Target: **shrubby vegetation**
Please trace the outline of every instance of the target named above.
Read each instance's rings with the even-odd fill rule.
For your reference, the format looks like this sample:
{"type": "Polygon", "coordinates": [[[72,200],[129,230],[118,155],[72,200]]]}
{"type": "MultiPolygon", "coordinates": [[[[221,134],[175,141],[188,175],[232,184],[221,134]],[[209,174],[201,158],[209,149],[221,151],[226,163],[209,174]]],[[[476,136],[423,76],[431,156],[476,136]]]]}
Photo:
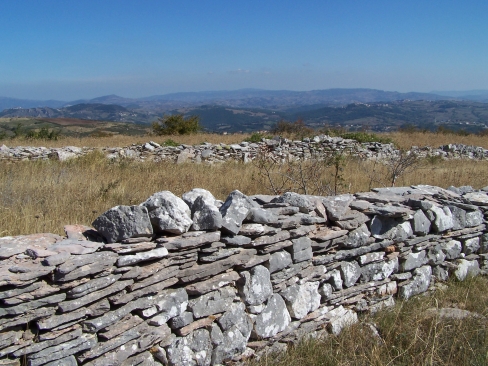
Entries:
{"type": "Polygon", "coordinates": [[[190,116],[185,118],[183,114],[176,114],[172,115],[165,115],[156,122],[153,123],[152,126],[153,133],[157,135],[181,135],[192,134],[200,132],[203,129],[200,125],[198,116],[190,116]]]}

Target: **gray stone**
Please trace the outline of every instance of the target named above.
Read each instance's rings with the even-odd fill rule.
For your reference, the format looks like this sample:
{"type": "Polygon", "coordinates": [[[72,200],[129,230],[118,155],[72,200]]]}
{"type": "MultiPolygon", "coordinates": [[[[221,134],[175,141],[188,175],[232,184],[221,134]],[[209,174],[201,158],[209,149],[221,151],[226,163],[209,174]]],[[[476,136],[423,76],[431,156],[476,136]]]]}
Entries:
{"type": "Polygon", "coordinates": [[[292,259],[291,254],[285,251],[279,251],[281,252],[276,252],[270,255],[269,261],[266,265],[270,273],[273,273],[279,271],[293,263],[292,259]]]}
{"type": "Polygon", "coordinates": [[[476,205],[484,206],[488,206],[488,194],[485,192],[481,191],[479,192],[474,192],[465,194],[463,197],[468,200],[472,203],[476,205]]]}
{"type": "Polygon", "coordinates": [[[463,259],[458,259],[456,262],[457,268],[454,272],[455,277],[459,280],[461,281],[465,280],[468,276],[475,276],[479,274],[480,270],[479,266],[478,261],[474,260],[475,261],[470,261],[463,259]]]}
{"type": "Polygon", "coordinates": [[[114,293],[121,291],[128,286],[135,282],[132,280],[127,280],[125,281],[118,281],[111,285],[100,290],[89,293],[83,297],[75,298],[77,299],[61,302],[59,305],[59,309],[63,312],[68,312],[74,310],[108,296],[114,293]]]}
{"type": "Polygon", "coordinates": [[[301,285],[297,284],[288,287],[279,294],[284,298],[290,316],[296,319],[302,319],[310,312],[315,311],[320,305],[321,296],[318,291],[319,282],[307,282],[301,285]]]}
{"type": "Polygon", "coordinates": [[[34,366],[45,365],[46,363],[55,361],[77,353],[84,350],[89,349],[95,346],[97,342],[97,338],[96,335],[88,334],[82,334],[81,336],[72,340],[59,345],[47,348],[41,351],[34,354],[29,355],[29,365],[34,366]]]}
{"type": "Polygon", "coordinates": [[[449,278],[449,272],[444,268],[442,266],[438,265],[438,266],[433,267],[433,273],[432,273],[435,278],[440,281],[447,281],[449,278]]]}
{"type": "Polygon", "coordinates": [[[156,314],[158,314],[149,320],[149,325],[162,325],[172,318],[181,314],[187,309],[188,301],[188,296],[186,291],[184,288],[172,289],[164,290],[160,293],[165,296],[160,297],[158,301],[154,303],[154,305],[141,311],[141,315],[145,317],[150,317],[156,314]]]}
{"type": "Polygon", "coordinates": [[[333,291],[332,285],[328,283],[323,283],[320,287],[318,291],[321,296],[323,302],[327,301],[328,297],[332,295],[333,291]]]}
{"type": "Polygon", "coordinates": [[[290,322],[291,318],[287,309],[285,302],[279,294],[273,294],[268,300],[265,308],[255,319],[254,332],[254,336],[258,338],[269,338],[286,329],[290,322]]]}
{"type": "Polygon", "coordinates": [[[253,237],[264,235],[273,235],[280,231],[281,229],[268,226],[260,224],[242,224],[242,225],[239,231],[239,235],[241,235],[253,237]]]}
{"type": "Polygon", "coordinates": [[[193,222],[192,227],[193,230],[219,230],[222,226],[222,215],[216,205],[205,200],[203,196],[199,196],[195,201],[192,207],[192,218],[193,222]]]}
{"type": "Polygon", "coordinates": [[[417,252],[412,252],[408,254],[401,258],[400,259],[400,269],[403,273],[404,272],[410,271],[423,265],[427,263],[426,252],[424,249],[423,251],[417,252]]]}
{"type": "Polygon", "coordinates": [[[217,321],[223,331],[226,332],[234,327],[236,327],[241,334],[242,334],[246,341],[248,340],[252,330],[253,326],[252,322],[250,318],[246,312],[246,306],[242,303],[233,303],[230,307],[217,321]]]}
{"type": "Polygon", "coordinates": [[[346,213],[349,208],[349,204],[353,201],[354,197],[349,194],[345,194],[341,195],[329,197],[322,198],[322,202],[326,209],[328,218],[334,221],[337,221],[341,219],[342,215],[346,213]]]}
{"type": "Polygon", "coordinates": [[[477,210],[475,211],[467,211],[465,217],[466,215],[466,227],[474,227],[482,224],[483,222],[483,215],[481,211],[477,210]]]}
{"type": "Polygon", "coordinates": [[[268,245],[280,242],[286,240],[290,238],[290,234],[289,231],[283,230],[281,231],[280,231],[274,235],[270,236],[261,236],[251,241],[251,245],[254,247],[259,246],[268,245]]]}
{"type": "Polygon", "coordinates": [[[366,225],[367,224],[362,224],[360,227],[350,232],[347,236],[347,239],[341,244],[346,248],[357,248],[363,246],[367,243],[369,238],[371,234],[366,225]]]}
{"type": "Polygon", "coordinates": [[[413,236],[413,230],[408,221],[400,221],[397,219],[379,216],[374,216],[371,222],[370,228],[372,236],[378,239],[389,239],[397,241],[403,241],[409,237],[413,236]]]}
{"type": "Polygon", "coordinates": [[[176,329],[181,328],[193,322],[194,320],[193,314],[190,312],[186,312],[186,311],[180,314],[181,315],[176,316],[169,320],[168,325],[169,325],[171,329],[176,329]]]}
{"type": "Polygon", "coordinates": [[[439,264],[443,263],[446,257],[446,256],[440,245],[436,245],[436,246],[429,248],[427,254],[428,263],[433,266],[439,264]]]}
{"type": "Polygon", "coordinates": [[[217,261],[231,256],[235,254],[240,253],[240,249],[238,248],[222,248],[208,255],[201,253],[199,257],[199,261],[203,263],[208,263],[217,261]]]}
{"type": "Polygon", "coordinates": [[[163,246],[169,250],[184,250],[198,247],[220,241],[220,231],[215,232],[209,232],[207,233],[203,232],[196,236],[192,237],[177,237],[173,239],[167,239],[163,246]]]}
{"type": "Polygon", "coordinates": [[[39,248],[44,249],[53,244],[58,240],[62,240],[60,236],[53,234],[46,234],[35,234],[15,236],[14,237],[10,236],[2,237],[0,239],[0,247],[3,249],[0,253],[0,259],[5,259],[18,254],[24,253],[26,249],[31,248],[39,248]]]}
{"type": "Polygon", "coordinates": [[[66,293],[58,294],[27,302],[11,307],[4,307],[0,308],[0,317],[4,317],[6,315],[17,315],[22,314],[35,309],[51,304],[56,304],[62,301],[66,298],[66,293]]]}
{"type": "Polygon", "coordinates": [[[430,231],[431,223],[429,219],[427,218],[422,210],[418,210],[414,213],[413,218],[411,223],[413,232],[415,235],[419,235],[423,236],[428,234],[430,231]]]}
{"type": "Polygon", "coordinates": [[[344,287],[350,287],[354,285],[357,281],[361,275],[361,269],[357,262],[356,261],[353,261],[349,262],[341,262],[339,269],[342,277],[344,287]]]}
{"type": "Polygon", "coordinates": [[[188,308],[193,312],[195,318],[199,319],[200,318],[219,313],[226,311],[232,303],[236,293],[235,289],[229,287],[225,287],[218,290],[210,292],[199,297],[195,299],[190,300],[188,304],[188,308]]]}
{"type": "Polygon", "coordinates": [[[220,212],[222,215],[223,221],[222,228],[232,234],[237,235],[243,222],[250,212],[251,208],[255,207],[253,202],[246,196],[236,189],[235,191],[231,192],[224,203],[220,208],[220,212]]]}
{"type": "Polygon", "coordinates": [[[369,253],[359,256],[358,261],[360,265],[364,265],[373,262],[375,262],[383,260],[385,253],[383,252],[371,252],[373,253],[369,253]]]}
{"type": "Polygon", "coordinates": [[[221,242],[232,246],[242,246],[247,245],[251,243],[252,239],[246,236],[240,235],[237,235],[233,236],[221,237],[221,242]]]}
{"type": "Polygon", "coordinates": [[[339,270],[335,269],[327,273],[328,279],[335,290],[339,291],[343,289],[343,282],[342,277],[339,270]]]}
{"type": "Polygon", "coordinates": [[[99,290],[108,286],[112,284],[122,276],[120,275],[111,275],[91,280],[81,285],[75,287],[68,291],[67,294],[68,298],[76,298],[84,296],[92,292],[99,290]]]}
{"type": "Polygon", "coordinates": [[[195,202],[198,198],[202,198],[204,202],[208,203],[206,204],[217,206],[217,201],[213,195],[212,194],[212,193],[207,190],[200,188],[195,188],[183,194],[182,197],[183,201],[187,204],[191,211],[193,212],[193,206],[195,202]]]}
{"type": "Polygon", "coordinates": [[[188,206],[183,200],[168,191],[162,191],[154,194],[141,204],[141,207],[146,207],[154,232],[159,233],[168,232],[174,234],[181,234],[187,232],[192,224],[190,208],[188,206]]]}
{"type": "Polygon", "coordinates": [[[243,353],[246,349],[247,339],[240,331],[237,326],[234,326],[228,330],[223,332],[223,341],[218,345],[214,348],[212,355],[212,364],[218,365],[223,363],[223,362],[232,360],[235,357],[243,353]]]}
{"type": "Polygon", "coordinates": [[[313,255],[312,248],[311,249],[312,241],[307,237],[300,237],[292,240],[293,245],[286,248],[286,250],[290,253],[294,263],[298,263],[304,261],[312,259],[313,255]]]}
{"type": "Polygon", "coordinates": [[[361,282],[378,281],[383,280],[387,278],[392,274],[398,271],[398,256],[392,259],[384,262],[379,262],[371,263],[361,268],[361,282]]]}
{"type": "Polygon", "coordinates": [[[199,329],[185,337],[177,338],[174,343],[166,348],[167,359],[170,366],[191,365],[207,366],[211,364],[211,359],[212,355],[211,353],[212,345],[210,336],[208,331],[203,329],[199,329]]]}
{"type": "Polygon", "coordinates": [[[241,272],[241,277],[237,284],[240,296],[247,305],[259,305],[266,301],[273,292],[272,285],[270,279],[270,272],[266,267],[259,265],[248,271],[241,272]]]}
{"type": "Polygon", "coordinates": [[[66,357],[61,359],[46,363],[44,366],[77,366],[78,364],[75,357],[71,355],[71,356],[66,357]]]}
{"type": "Polygon", "coordinates": [[[272,201],[274,202],[283,203],[287,203],[291,206],[298,207],[300,212],[307,213],[313,210],[314,206],[305,196],[292,192],[287,192],[272,201]]]}
{"type": "Polygon", "coordinates": [[[126,266],[131,265],[145,261],[163,258],[168,255],[168,250],[164,247],[162,248],[157,248],[153,250],[142,252],[137,253],[133,255],[120,256],[117,262],[117,266],[122,267],[126,266]]]}
{"type": "Polygon", "coordinates": [[[194,283],[186,286],[187,293],[193,295],[201,295],[218,289],[229,284],[231,284],[240,279],[239,273],[233,271],[221,274],[220,274],[211,278],[207,280],[194,283]]]}
{"type": "Polygon", "coordinates": [[[445,254],[446,255],[446,259],[451,260],[459,258],[462,251],[462,247],[461,242],[455,240],[451,240],[449,241],[441,244],[441,248],[445,254]]]}
{"type": "Polygon", "coordinates": [[[112,243],[133,237],[152,237],[153,231],[147,210],[145,207],[137,206],[115,206],[98,217],[92,224],[97,231],[104,236],[108,243],[112,243]]]}
{"type": "Polygon", "coordinates": [[[398,293],[400,298],[407,299],[412,296],[417,295],[424,292],[429,288],[431,280],[432,270],[431,266],[426,265],[422,267],[415,269],[413,278],[407,283],[399,287],[399,291],[398,293]]]}
{"type": "Polygon", "coordinates": [[[443,232],[453,228],[454,222],[452,214],[448,207],[441,207],[434,206],[429,210],[434,213],[435,219],[433,223],[433,227],[436,232],[443,232]]]}
{"type": "Polygon", "coordinates": [[[452,214],[453,224],[452,230],[458,230],[462,229],[466,227],[466,211],[463,209],[456,206],[450,205],[448,207],[452,214]]]}
{"type": "Polygon", "coordinates": [[[271,212],[271,211],[258,207],[252,207],[247,217],[247,221],[260,224],[265,224],[272,223],[278,220],[278,216],[271,212]]]}
{"type": "MultiPolygon", "coordinates": [[[[55,243],[54,245],[48,247],[47,250],[59,253],[66,252],[72,254],[79,255],[84,254],[88,254],[92,253],[96,251],[104,245],[103,243],[87,241],[86,240],[82,241],[70,239],[65,239],[55,243]]],[[[37,255],[37,254],[32,257],[35,258],[38,256],[45,256],[43,255],[37,255]]]]}
{"type": "Polygon", "coordinates": [[[480,248],[480,238],[478,237],[475,237],[464,240],[463,245],[463,253],[467,255],[469,255],[477,252],[480,248]]]}
{"type": "Polygon", "coordinates": [[[62,282],[71,281],[81,277],[85,277],[88,275],[98,273],[107,270],[112,267],[113,263],[117,260],[118,256],[116,253],[108,252],[98,252],[91,254],[74,256],[59,266],[57,268],[54,274],[54,280],[62,282]]]}
{"type": "Polygon", "coordinates": [[[339,335],[343,329],[354,324],[358,322],[357,313],[349,309],[345,309],[341,306],[331,311],[327,314],[330,318],[327,327],[330,332],[334,335],[339,335]]]}

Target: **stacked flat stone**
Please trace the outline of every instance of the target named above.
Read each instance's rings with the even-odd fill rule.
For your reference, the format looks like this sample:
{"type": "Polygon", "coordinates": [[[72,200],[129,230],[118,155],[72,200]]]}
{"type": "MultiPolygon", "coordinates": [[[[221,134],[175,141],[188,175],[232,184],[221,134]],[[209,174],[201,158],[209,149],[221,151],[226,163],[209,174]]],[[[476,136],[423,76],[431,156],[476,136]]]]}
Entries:
{"type": "Polygon", "coordinates": [[[371,192],[325,197],[301,195],[289,192],[279,196],[248,196],[234,190],[223,203],[207,191],[197,188],[179,197],[167,191],[158,192],[139,205],[113,207],[96,219],[91,227],[71,225],[65,227],[66,235],[38,234],[0,238],[0,365],[20,365],[23,359],[30,365],[212,365],[236,362],[278,351],[306,336],[319,337],[327,333],[338,334],[344,327],[357,321],[357,313],[393,305],[396,297],[405,299],[435,288],[436,283],[453,276],[461,280],[470,275],[488,272],[488,187],[479,191],[468,187],[441,188],[421,185],[408,187],[375,189],[371,192]]]}
{"type": "MultiPolygon", "coordinates": [[[[271,139],[263,138],[261,142],[255,143],[244,142],[229,145],[204,143],[199,145],[162,146],[152,141],[144,144],[121,147],[108,147],[99,150],[109,159],[131,159],[137,161],[173,162],[178,164],[185,163],[203,163],[212,164],[230,161],[237,161],[250,162],[265,150],[268,157],[281,162],[323,157],[335,152],[341,152],[365,159],[376,159],[381,160],[399,154],[392,144],[385,144],[374,142],[360,143],[354,140],[320,135],[311,139],[307,138],[302,141],[294,141],[278,137],[271,139]]],[[[44,160],[53,159],[63,161],[82,156],[94,151],[96,149],[86,147],[80,148],[71,146],[60,148],[30,147],[8,147],[3,144],[0,148],[0,160],[16,161],[31,160],[44,160]]],[[[470,146],[459,144],[443,145],[439,148],[425,147],[414,147],[410,150],[421,157],[439,156],[444,159],[468,159],[483,160],[488,159],[488,150],[481,147],[470,146]]]]}

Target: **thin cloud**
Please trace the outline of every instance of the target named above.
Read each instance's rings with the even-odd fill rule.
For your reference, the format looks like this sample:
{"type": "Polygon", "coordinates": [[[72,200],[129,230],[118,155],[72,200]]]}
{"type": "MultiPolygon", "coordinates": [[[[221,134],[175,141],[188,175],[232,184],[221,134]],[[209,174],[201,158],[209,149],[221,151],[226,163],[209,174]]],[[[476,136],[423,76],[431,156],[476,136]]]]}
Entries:
{"type": "Polygon", "coordinates": [[[229,71],[229,73],[234,74],[245,74],[250,73],[250,70],[242,69],[238,68],[240,69],[234,70],[229,71]]]}

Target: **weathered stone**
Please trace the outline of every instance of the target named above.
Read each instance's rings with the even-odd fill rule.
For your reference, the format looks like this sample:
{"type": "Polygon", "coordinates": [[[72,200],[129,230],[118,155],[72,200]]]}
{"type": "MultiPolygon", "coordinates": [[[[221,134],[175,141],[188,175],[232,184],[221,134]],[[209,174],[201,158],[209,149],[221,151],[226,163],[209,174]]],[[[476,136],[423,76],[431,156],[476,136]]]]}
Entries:
{"type": "Polygon", "coordinates": [[[298,207],[300,212],[307,213],[314,209],[314,207],[310,201],[304,196],[293,192],[287,192],[282,195],[276,198],[273,202],[283,203],[287,203],[291,206],[298,207]]]}
{"type": "Polygon", "coordinates": [[[62,293],[42,298],[24,303],[11,307],[4,307],[0,308],[0,317],[7,315],[17,315],[25,313],[28,311],[51,304],[56,304],[62,301],[66,298],[66,294],[62,293]]]}
{"type": "Polygon", "coordinates": [[[193,206],[195,202],[198,198],[202,198],[204,202],[208,204],[217,206],[217,201],[213,195],[212,194],[212,193],[207,190],[200,188],[195,188],[183,194],[182,197],[183,201],[187,204],[191,211],[194,212],[193,207],[193,206]]]}
{"type": "Polygon", "coordinates": [[[246,236],[240,235],[237,235],[233,236],[221,237],[221,242],[227,244],[227,245],[238,246],[243,246],[249,244],[250,244],[252,239],[246,236]]]}
{"type": "Polygon", "coordinates": [[[226,200],[219,210],[222,215],[223,220],[222,227],[224,230],[229,232],[234,235],[238,234],[243,221],[245,220],[254,204],[250,199],[239,191],[235,190],[236,191],[231,192],[226,200]]]}
{"type": "Polygon", "coordinates": [[[220,231],[215,231],[217,232],[201,233],[200,235],[192,237],[178,237],[174,239],[169,240],[164,243],[164,247],[170,250],[184,250],[198,247],[220,241],[220,231]]]}
{"type": "Polygon", "coordinates": [[[120,256],[117,262],[117,266],[121,267],[131,265],[145,261],[162,258],[168,255],[168,251],[166,248],[162,247],[163,248],[158,248],[153,250],[142,252],[137,253],[133,255],[120,256]]]}
{"type": "Polygon", "coordinates": [[[255,247],[257,246],[268,245],[280,242],[286,240],[290,238],[290,234],[287,230],[283,230],[274,235],[270,236],[261,236],[253,240],[250,244],[251,246],[255,247]]]}
{"type": "Polygon", "coordinates": [[[73,300],[61,302],[59,305],[59,309],[63,312],[66,312],[74,310],[105,297],[111,294],[118,292],[122,290],[126,287],[131,285],[135,281],[131,280],[127,280],[125,281],[119,281],[101,290],[95,291],[88,294],[82,297],[73,300]]]}
{"type": "Polygon", "coordinates": [[[376,262],[382,260],[383,260],[385,254],[382,252],[371,252],[373,253],[368,253],[360,256],[358,257],[358,261],[360,265],[364,265],[372,262],[376,262]]]}
{"type": "Polygon", "coordinates": [[[14,236],[15,237],[10,236],[2,237],[0,239],[0,246],[2,249],[0,253],[0,259],[5,259],[18,254],[23,253],[29,248],[37,248],[44,249],[53,244],[58,240],[62,239],[59,235],[44,233],[46,234],[37,234],[14,236]]]}
{"type": "Polygon", "coordinates": [[[95,346],[97,342],[97,338],[96,335],[88,334],[82,334],[81,336],[69,341],[62,344],[51,347],[46,348],[41,351],[34,354],[29,355],[29,365],[36,366],[41,365],[70,356],[84,350],[89,349],[95,346]]]}
{"type": "Polygon", "coordinates": [[[426,255],[426,251],[424,249],[423,251],[417,252],[412,252],[401,258],[400,259],[400,269],[403,273],[404,272],[410,271],[423,265],[427,263],[426,255]]]}
{"type": "Polygon", "coordinates": [[[422,210],[418,210],[414,213],[413,218],[411,223],[413,232],[416,235],[422,235],[420,236],[427,235],[430,231],[431,223],[429,219],[427,218],[422,210]]]}
{"type": "Polygon", "coordinates": [[[281,296],[277,294],[273,294],[268,300],[265,309],[260,314],[256,316],[254,328],[254,337],[261,338],[269,338],[286,329],[291,320],[291,318],[287,309],[285,302],[281,296]]]}
{"type": "Polygon", "coordinates": [[[241,235],[253,237],[265,235],[273,235],[280,231],[281,229],[268,226],[260,224],[242,224],[238,234],[241,235]]]}
{"type": "Polygon", "coordinates": [[[188,294],[193,295],[202,295],[211,291],[213,291],[239,280],[240,277],[238,273],[234,271],[229,272],[221,274],[213,277],[207,280],[188,285],[186,287],[188,294]]]}
{"type": "Polygon", "coordinates": [[[48,266],[56,266],[61,264],[65,262],[69,259],[70,259],[71,255],[69,252],[61,252],[61,253],[46,257],[43,261],[42,263],[48,266]]]}
{"type": "Polygon", "coordinates": [[[193,230],[219,230],[222,226],[222,215],[216,205],[205,200],[203,196],[199,196],[194,202],[192,206],[192,218],[193,222],[192,227],[193,230]]]}
{"type": "MultiPolygon", "coordinates": [[[[104,244],[99,242],[83,241],[76,240],[70,239],[65,239],[55,243],[47,248],[47,250],[52,252],[59,253],[65,252],[76,255],[88,254],[93,253],[103,246],[104,244]]],[[[35,252],[31,255],[33,258],[40,257],[44,257],[47,255],[40,255],[35,252]]]]}
{"type": "Polygon", "coordinates": [[[200,318],[208,316],[213,314],[220,313],[226,311],[232,302],[236,293],[235,289],[228,287],[224,287],[218,290],[210,292],[188,302],[188,307],[193,313],[195,318],[200,318]]]}
{"type": "Polygon", "coordinates": [[[337,221],[336,220],[336,225],[342,229],[351,230],[358,228],[359,226],[368,221],[369,221],[369,217],[362,213],[354,210],[349,210],[342,216],[341,220],[337,221]]]}
{"type": "Polygon", "coordinates": [[[428,263],[431,265],[436,265],[444,262],[446,256],[440,245],[437,245],[428,249],[427,255],[428,263]]]}
{"type": "Polygon", "coordinates": [[[327,327],[330,332],[335,335],[339,335],[340,333],[345,327],[350,326],[358,322],[357,314],[353,311],[348,309],[344,309],[341,305],[340,307],[333,310],[328,313],[329,321],[327,327]]]}
{"type": "Polygon", "coordinates": [[[285,240],[280,242],[272,244],[259,247],[258,248],[258,253],[263,254],[272,253],[284,249],[293,245],[293,242],[289,240],[285,240]]]}
{"type": "Polygon", "coordinates": [[[396,257],[391,260],[383,262],[377,262],[371,263],[361,268],[361,281],[364,282],[375,281],[379,281],[389,277],[392,274],[398,271],[398,258],[396,257]]]}
{"type": "Polygon", "coordinates": [[[436,232],[443,232],[453,228],[454,224],[453,217],[451,212],[448,207],[443,207],[433,206],[429,209],[434,213],[435,219],[433,223],[433,227],[436,232]]]}
{"type": "Polygon", "coordinates": [[[349,208],[349,204],[353,201],[353,196],[349,194],[345,194],[336,196],[329,197],[325,197],[321,199],[327,211],[327,215],[330,220],[336,221],[341,220],[343,214],[345,214],[349,208]]]}
{"type": "Polygon", "coordinates": [[[190,208],[188,206],[183,200],[168,191],[162,191],[154,194],[141,204],[141,207],[146,207],[154,232],[159,233],[168,232],[174,234],[181,234],[187,232],[192,224],[190,208]]]}
{"type": "Polygon", "coordinates": [[[115,206],[98,217],[92,224],[100,234],[102,234],[109,243],[113,243],[127,238],[136,237],[152,237],[153,231],[147,209],[141,206],[115,206]]]}
{"type": "Polygon", "coordinates": [[[461,242],[455,240],[451,240],[449,241],[441,244],[441,248],[445,254],[447,259],[451,260],[459,258],[462,251],[462,247],[461,242]]]}
{"type": "MultiPolygon", "coordinates": [[[[112,250],[118,254],[128,254],[148,251],[156,248],[157,244],[156,242],[148,242],[146,238],[131,238],[131,239],[144,240],[144,242],[125,244],[119,244],[117,243],[104,245],[104,249],[112,250]]],[[[130,238],[122,241],[123,242],[130,240],[130,238]]]]}
{"type": "Polygon", "coordinates": [[[400,298],[407,299],[412,296],[417,295],[425,291],[429,288],[431,279],[432,271],[432,267],[428,266],[429,265],[414,269],[414,275],[411,281],[399,287],[399,291],[398,293],[400,298]]]}
{"type": "Polygon", "coordinates": [[[368,229],[366,225],[367,224],[362,224],[360,227],[352,231],[347,235],[347,239],[342,243],[342,246],[346,248],[357,248],[362,246],[366,244],[371,234],[368,229]]]}
{"type": "Polygon", "coordinates": [[[280,293],[286,303],[290,316],[296,319],[303,319],[308,313],[317,309],[320,305],[321,296],[318,291],[319,282],[307,282],[301,285],[298,284],[290,286],[280,293]]]}
{"type": "Polygon", "coordinates": [[[276,252],[270,255],[269,261],[266,265],[270,273],[273,273],[281,270],[294,262],[293,261],[291,255],[291,254],[285,251],[279,251],[281,252],[276,252]]]}
{"type": "Polygon", "coordinates": [[[56,268],[54,279],[63,282],[69,281],[92,274],[101,272],[111,267],[118,257],[117,253],[105,252],[100,252],[91,254],[76,256],[74,256],[56,268]]]}
{"type": "Polygon", "coordinates": [[[466,218],[466,227],[475,227],[482,224],[483,222],[483,215],[481,211],[477,210],[473,211],[467,211],[465,216],[466,218]]]}
{"type": "Polygon", "coordinates": [[[350,287],[354,285],[357,281],[361,275],[361,269],[357,262],[356,261],[353,261],[349,262],[341,262],[339,269],[340,271],[343,282],[344,287],[350,287]]]}
{"type": "Polygon", "coordinates": [[[141,318],[136,315],[134,316],[130,314],[120,319],[120,322],[102,329],[98,334],[99,338],[109,340],[130,329],[135,327],[143,322],[141,318]]]}
{"type": "Polygon", "coordinates": [[[223,272],[232,267],[240,265],[246,263],[254,257],[256,253],[256,249],[241,249],[241,252],[224,259],[212,263],[194,266],[180,271],[179,276],[181,282],[186,283],[190,282],[207,277],[216,275],[223,272]]]}
{"type": "Polygon", "coordinates": [[[99,278],[87,282],[81,285],[75,287],[68,291],[67,294],[68,298],[76,298],[84,296],[92,292],[99,290],[108,286],[112,284],[119,279],[122,275],[111,275],[99,278]]]}
{"type": "Polygon", "coordinates": [[[184,327],[189,324],[193,322],[194,318],[193,319],[193,314],[190,312],[186,312],[186,311],[180,314],[181,315],[176,316],[169,320],[168,325],[169,325],[171,329],[176,329],[184,327]]]}
{"type": "Polygon", "coordinates": [[[479,266],[478,261],[474,260],[475,261],[470,261],[463,259],[458,259],[456,262],[457,268],[454,272],[455,277],[459,280],[461,281],[465,280],[468,276],[475,276],[479,274],[480,270],[479,266]]]}
{"type": "Polygon", "coordinates": [[[207,366],[211,364],[211,353],[210,351],[212,347],[210,336],[208,331],[203,329],[199,329],[185,337],[179,338],[172,344],[168,347],[166,349],[168,365],[172,366],[187,365],[196,365],[207,366]]]}
{"type": "Polygon", "coordinates": [[[472,238],[466,239],[463,243],[463,253],[467,255],[469,255],[473,253],[476,253],[480,248],[480,238],[478,237],[474,237],[472,238]]]}
{"type": "Polygon", "coordinates": [[[488,206],[488,194],[485,192],[474,192],[470,193],[466,193],[463,197],[468,200],[472,203],[476,205],[483,206],[488,206]]]}
{"type": "Polygon", "coordinates": [[[240,248],[230,248],[226,249],[221,249],[216,251],[209,255],[203,255],[203,252],[199,257],[200,262],[207,263],[214,262],[231,256],[240,252],[240,248]]]}
{"type": "Polygon", "coordinates": [[[266,301],[273,292],[272,285],[270,279],[270,272],[266,267],[259,265],[248,271],[243,271],[240,275],[241,277],[237,283],[240,296],[247,305],[259,305],[266,301]]]}
{"type": "Polygon", "coordinates": [[[297,263],[312,259],[313,255],[311,246],[312,242],[308,237],[300,237],[292,240],[293,245],[286,248],[286,250],[290,253],[294,263],[297,263]]]}
{"type": "Polygon", "coordinates": [[[259,224],[266,224],[271,223],[277,221],[278,217],[277,215],[270,211],[259,207],[254,207],[252,208],[251,208],[249,213],[246,219],[247,221],[259,224]]]}
{"type": "Polygon", "coordinates": [[[161,326],[174,316],[178,316],[186,310],[188,303],[188,296],[184,288],[180,288],[178,289],[169,289],[161,292],[158,300],[154,304],[154,305],[141,311],[141,315],[145,317],[150,317],[156,314],[158,314],[149,320],[149,324],[161,326]]]}

